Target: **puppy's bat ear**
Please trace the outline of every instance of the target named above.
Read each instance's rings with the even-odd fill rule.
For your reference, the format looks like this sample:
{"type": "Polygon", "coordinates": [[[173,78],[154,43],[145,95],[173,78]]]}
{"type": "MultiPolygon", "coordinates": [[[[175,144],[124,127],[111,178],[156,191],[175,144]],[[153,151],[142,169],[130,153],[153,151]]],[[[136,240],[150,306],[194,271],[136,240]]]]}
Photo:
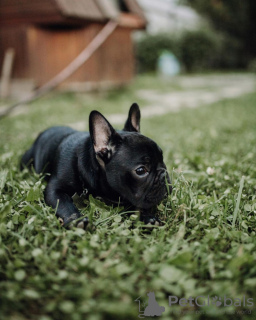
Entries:
{"type": "Polygon", "coordinates": [[[89,117],[89,128],[90,134],[98,162],[102,165],[112,158],[112,154],[114,153],[116,146],[121,142],[121,137],[114,129],[111,125],[103,115],[97,111],[92,111],[89,117]]]}
{"type": "Polygon", "coordinates": [[[135,132],[140,132],[140,120],[141,116],[139,107],[137,103],[133,103],[131,107],[130,108],[127,120],[123,129],[124,131],[135,132]]]}

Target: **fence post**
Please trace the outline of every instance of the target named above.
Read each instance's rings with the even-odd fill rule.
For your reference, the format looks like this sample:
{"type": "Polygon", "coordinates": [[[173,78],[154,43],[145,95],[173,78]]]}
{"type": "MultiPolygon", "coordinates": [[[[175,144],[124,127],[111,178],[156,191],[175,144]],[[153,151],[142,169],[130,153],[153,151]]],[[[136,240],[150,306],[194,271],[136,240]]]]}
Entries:
{"type": "Polygon", "coordinates": [[[13,48],[8,48],[6,52],[5,53],[2,70],[1,80],[0,95],[2,98],[6,98],[8,97],[10,92],[10,88],[11,76],[14,58],[15,53],[13,48]]]}

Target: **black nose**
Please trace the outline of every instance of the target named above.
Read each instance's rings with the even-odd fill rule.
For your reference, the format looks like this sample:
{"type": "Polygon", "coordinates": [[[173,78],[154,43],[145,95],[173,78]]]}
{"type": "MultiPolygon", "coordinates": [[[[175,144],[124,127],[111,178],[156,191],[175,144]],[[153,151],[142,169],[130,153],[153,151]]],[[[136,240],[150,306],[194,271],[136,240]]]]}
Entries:
{"type": "Polygon", "coordinates": [[[162,168],[158,170],[160,171],[159,175],[159,179],[161,182],[161,183],[165,184],[167,190],[166,190],[169,195],[172,191],[171,181],[168,173],[166,169],[162,168]]]}

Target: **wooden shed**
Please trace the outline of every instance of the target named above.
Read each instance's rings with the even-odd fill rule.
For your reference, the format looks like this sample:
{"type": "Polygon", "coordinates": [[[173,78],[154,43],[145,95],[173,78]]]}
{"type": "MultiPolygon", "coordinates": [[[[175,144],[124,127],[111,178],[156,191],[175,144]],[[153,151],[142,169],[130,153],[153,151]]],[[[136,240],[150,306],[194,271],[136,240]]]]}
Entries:
{"type": "Polygon", "coordinates": [[[101,84],[119,85],[127,83],[133,78],[135,69],[133,43],[131,35],[133,30],[145,28],[146,22],[143,12],[136,0],[21,0],[0,0],[0,67],[3,61],[6,50],[11,47],[15,49],[15,56],[12,74],[14,78],[23,79],[33,79],[37,86],[41,86],[56,75],[71,62],[92,40],[109,20],[114,20],[118,22],[118,26],[105,42],[82,67],[67,79],[65,83],[88,84],[99,86],[101,84]]]}

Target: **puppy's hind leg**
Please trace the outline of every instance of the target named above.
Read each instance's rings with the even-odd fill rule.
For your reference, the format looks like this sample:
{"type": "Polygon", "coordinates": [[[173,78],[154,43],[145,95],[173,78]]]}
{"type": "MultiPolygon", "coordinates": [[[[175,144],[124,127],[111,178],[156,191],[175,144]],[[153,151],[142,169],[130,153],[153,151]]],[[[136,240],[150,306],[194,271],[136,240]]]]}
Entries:
{"type": "Polygon", "coordinates": [[[31,167],[33,165],[34,159],[33,160],[34,156],[34,146],[31,147],[31,148],[26,151],[23,155],[21,159],[20,166],[20,170],[22,170],[27,167],[31,167]]]}
{"type": "Polygon", "coordinates": [[[80,219],[82,216],[78,209],[76,208],[70,195],[64,190],[60,187],[57,180],[53,176],[49,182],[46,188],[45,193],[45,203],[56,209],[57,206],[56,216],[62,221],[62,225],[66,228],[68,228],[73,225],[79,228],[86,229],[89,221],[87,217],[80,219]]]}

